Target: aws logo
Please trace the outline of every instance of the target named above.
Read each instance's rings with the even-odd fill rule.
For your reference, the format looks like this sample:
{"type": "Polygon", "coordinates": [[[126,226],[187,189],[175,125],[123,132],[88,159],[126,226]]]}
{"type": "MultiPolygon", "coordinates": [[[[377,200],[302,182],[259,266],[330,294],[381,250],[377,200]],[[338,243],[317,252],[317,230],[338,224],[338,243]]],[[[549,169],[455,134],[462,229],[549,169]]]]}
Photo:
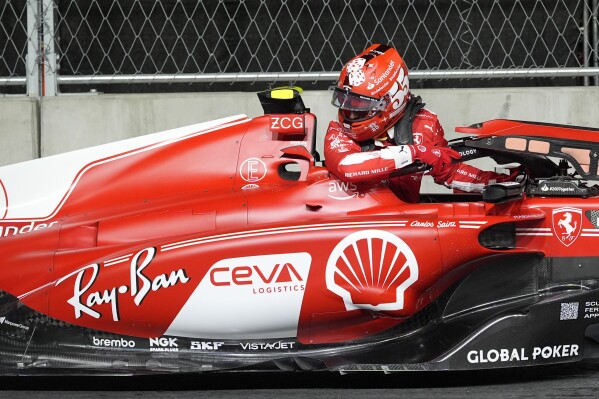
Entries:
{"type": "Polygon", "coordinates": [[[329,182],[328,192],[329,192],[328,196],[333,199],[338,200],[347,200],[358,196],[358,189],[357,184],[338,181],[329,182]]]}

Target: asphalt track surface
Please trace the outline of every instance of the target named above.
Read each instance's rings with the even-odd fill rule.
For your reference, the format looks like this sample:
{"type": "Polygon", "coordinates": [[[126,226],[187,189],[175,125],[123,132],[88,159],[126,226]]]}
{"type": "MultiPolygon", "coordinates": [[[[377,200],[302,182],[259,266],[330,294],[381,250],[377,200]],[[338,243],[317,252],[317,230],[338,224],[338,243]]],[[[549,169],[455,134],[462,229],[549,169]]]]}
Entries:
{"type": "Polygon", "coordinates": [[[57,398],[138,398],[142,397],[163,398],[237,398],[241,399],[266,398],[333,398],[337,399],[370,398],[375,399],[398,398],[540,398],[599,398],[599,360],[588,360],[580,363],[539,367],[469,372],[403,372],[389,375],[365,373],[343,375],[328,372],[304,373],[254,373],[198,374],[155,376],[95,377],[76,376],[66,377],[0,377],[0,398],[18,399],[57,398]]]}

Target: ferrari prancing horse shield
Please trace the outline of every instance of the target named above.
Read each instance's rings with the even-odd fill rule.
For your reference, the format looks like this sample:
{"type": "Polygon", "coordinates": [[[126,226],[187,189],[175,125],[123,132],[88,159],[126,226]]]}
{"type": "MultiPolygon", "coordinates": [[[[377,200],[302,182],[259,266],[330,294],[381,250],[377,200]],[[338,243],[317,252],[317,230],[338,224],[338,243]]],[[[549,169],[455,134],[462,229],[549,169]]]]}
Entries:
{"type": "Polygon", "coordinates": [[[566,207],[553,209],[552,215],[553,229],[554,235],[558,238],[560,242],[566,246],[569,246],[577,239],[581,232],[582,218],[582,210],[578,208],[566,207]]]}

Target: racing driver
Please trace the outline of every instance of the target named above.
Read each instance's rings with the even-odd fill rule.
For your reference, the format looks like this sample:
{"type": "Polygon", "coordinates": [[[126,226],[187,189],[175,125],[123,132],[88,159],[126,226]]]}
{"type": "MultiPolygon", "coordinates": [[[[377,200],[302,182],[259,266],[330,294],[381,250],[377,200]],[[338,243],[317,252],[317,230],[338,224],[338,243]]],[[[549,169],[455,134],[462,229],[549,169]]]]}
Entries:
{"type": "Polygon", "coordinates": [[[389,177],[393,172],[419,161],[430,166],[430,174],[435,182],[458,191],[469,192],[480,192],[488,183],[514,180],[517,173],[507,175],[481,170],[468,164],[452,162],[460,158],[459,153],[447,147],[444,131],[435,113],[425,109],[420,97],[412,95],[409,89],[408,69],[396,49],[385,45],[374,44],[353,58],[344,66],[336,84],[329,89],[333,92],[332,104],[338,108],[338,121],[330,122],[325,138],[324,148],[326,167],[340,179],[349,182],[374,182],[388,180],[389,186],[398,197],[407,202],[418,202],[420,188],[423,171],[396,177],[389,177]]]}

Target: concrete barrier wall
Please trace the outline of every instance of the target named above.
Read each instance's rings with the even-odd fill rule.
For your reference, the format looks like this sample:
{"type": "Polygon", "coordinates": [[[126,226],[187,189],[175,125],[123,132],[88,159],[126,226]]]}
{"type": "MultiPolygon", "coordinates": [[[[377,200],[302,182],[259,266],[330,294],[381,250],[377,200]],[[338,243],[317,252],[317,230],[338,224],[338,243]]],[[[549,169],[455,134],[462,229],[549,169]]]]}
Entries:
{"type": "Polygon", "coordinates": [[[39,121],[38,112],[38,101],[27,97],[15,96],[0,98],[0,165],[5,165],[30,160],[38,155],[38,125],[39,121]]]}
{"type": "MultiPolygon", "coordinates": [[[[167,129],[238,114],[245,114],[251,117],[261,115],[262,111],[255,93],[224,93],[144,94],[127,94],[123,95],[99,94],[64,95],[43,98],[41,102],[41,155],[46,156],[167,129]]],[[[599,127],[599,87],[563,87],[559,88],[432,89],[418,90],[428,108],[438,114],[449,139],[459,136],[453,132],[453,127],[499,118],[540,121],[594,127],[599,127]]],[[[25,97],[0,97],[0,164],[8,164],[34,158],[36,153],[38,127],[37,100],[25,97]]],[[[318,149],[322,152],[322,140],[329,120],[336,117],[336,110],[330,104],[330,94],[326,91],[306,91],[303,95],[304,102],[318,117],[318,149]]],[[[425,185],[426,191],[436,191],[428,181],[425,185]]],[[[476,166],[492,167],[483,163],[476,166]]]]}

